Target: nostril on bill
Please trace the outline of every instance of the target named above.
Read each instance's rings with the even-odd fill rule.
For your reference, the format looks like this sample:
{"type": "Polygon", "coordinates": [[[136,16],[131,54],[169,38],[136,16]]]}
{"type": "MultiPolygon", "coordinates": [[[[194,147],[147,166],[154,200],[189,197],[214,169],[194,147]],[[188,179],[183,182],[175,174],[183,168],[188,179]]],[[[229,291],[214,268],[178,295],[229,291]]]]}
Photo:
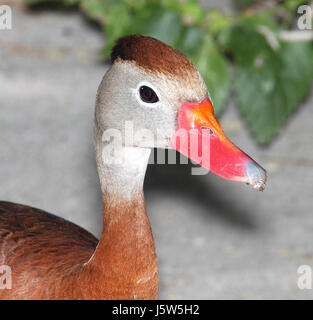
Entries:
{"type": "Polygon", "coordinates": [[[213,134],[213,130],[207,127],[203,126],[201,126],[201,129],[200,127],[202,133],[209,134],[207,135],[212,135],[213,134]]]}
{"type": "Polygon", "coordinates": [[[264,190],[267,178],[267,174],[265,170],[259,165],[255,162],[251,161],[248,161],[246,165],[246,172],[249,179],[249,184],[253,186],[256,190],[262,191],[264,190]]]}

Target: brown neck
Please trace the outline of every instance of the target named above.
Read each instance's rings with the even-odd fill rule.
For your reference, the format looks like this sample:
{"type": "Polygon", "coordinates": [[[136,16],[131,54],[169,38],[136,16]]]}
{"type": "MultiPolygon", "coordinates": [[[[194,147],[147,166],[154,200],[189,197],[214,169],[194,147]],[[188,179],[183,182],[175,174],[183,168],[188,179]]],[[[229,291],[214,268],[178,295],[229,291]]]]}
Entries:
{"type": "Polygon", "coordinates": [[[103,230],[100,241],[94,254],[88,263],[89,268],[95,273],[99,285],[99,289],[103,295],[117,299],[152,299],[157,297],[158,268],[152,232],[145,208],[143,193],[140,193],[133,199],[129,201],[123,201],[113,204],[104,199],[104,210],[103,217],[104,219],[103,230]]]}
{"type": "Polygon", "coordinates": [[[92,290],[97,291],[101,297],[115,299],[152,299],[157,298],[158,288],[158,269],[153,237],[145,206],[143,190],[143,182],[150,151],[146,149],[121,147],[120,154],[126,155],[127,163],[105,165],[99,156],[102,152],[102,143],[96,147],[98,169],[103,196],[103,231],[98,245],[93,255],[85,267],[89,276],[95,280],[92,290]]]}

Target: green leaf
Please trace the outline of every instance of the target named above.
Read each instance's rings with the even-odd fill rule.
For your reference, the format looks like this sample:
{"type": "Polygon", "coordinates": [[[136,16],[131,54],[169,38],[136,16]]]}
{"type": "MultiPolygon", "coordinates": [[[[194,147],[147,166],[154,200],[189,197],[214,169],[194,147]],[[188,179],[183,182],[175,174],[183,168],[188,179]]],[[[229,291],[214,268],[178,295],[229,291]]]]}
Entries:
{"type": "Polygon", "coordinates": [[[203,7],[201,5],[198,0],[163,0],[162,3],[165,8],[175,11],[181,15],[183,20],[186,25],[190,25],[199,24],[201,23],[203,19],[204,13],[203,7]]]}
{"type": "Polygon", "coordinates": [[[276,29],[278,28],[278,24],[275,15],[275,8],[271,9],[269,9],[265,11],[257,12],[253,14],[249,14],[239,15],[238,19],[240,20],[240,24],[246,24],[251,26],[249,27],[257,26],[259,25],[268,27],[272,29],[276,29]]]}
{"type": "Polygon", "coordinates": [[[136,33],[154,37],[170,45],[175,47],[182,31],[183,27],[179,14],[175,11],[166,9],[162,7],[156,2],[151,2],[144,7],[137,11],[134,18],[134,23],[130,26],[129,33],[138,34],[136,33]]]}
{"type": "Polygon", "coordinates": [[[83,11],[87,14],[87,16],[97,21],[102,25],[104,30],[106,34],[106,42],[104,48],[102,49],[102,53],[105,57],[109,57],[112,47],[117,39],[122,36],[126,34],[129,24],[131,24],[131,16],[129,11],[129,7],[122,3],[126,0],[117,1],[111,0],[81,0],[81,7],[83,11]]]}
{"type": "Polygon", "coordinates": [[[282,3],[282,6],[289,10],[293,12],[296,11],[299,6],[305,4],[309,4],[309,1],[307,0],[308,1],[300,0],[287,0],[282,3]]]}
{"type": "MultiPolygon", "coordinates": [[[[178,40],[183,29],[179,14],[177,12],[163,8],[157,2],[151,1],[140,8],[130,12],[125,5],[118,4],[107,10],[106,9],[107,23],[105,29],[107,40],[103,53],[108,56],[112,47],[117,39],[127,34],[141,34],[157,38],[170,45],[175,47],[178,40]]],[[[131,0],[123,0],[127,2],[131,0]]]]}
{"type": "Polygon", "coordinates": [[[27,5],[31,6],[36,5],[41,5],[46,3],[51,4],[59,4],[67,6],[70,6],[78,4],[81,1],[79,0],[24,0],[26,4],[27,5]]]}
{"type": "Polygon", "coordinates": [[[258,3],[258,0],[235,0],[233,1],[235,5],[238,9],[242,9],[253,6],[254,5],[258,3]]]}
{"type": "Polygon", "coordinates": [[[288,102],[287,104],[289,112],[293,111],[298,105],[308,94],[310,90],[313,76],[312,74],[313,70],[313,57],[312,44],[308,42],[297,42],[291,43],[282,43],[282,60],[285,67],[281,72],[281,78],[288,80],[284,82],[283,89],[288,102]]]}
{"type": "Polygon", "coordinates": [[[219,114],[225,104],[229,94],[230,84],[230,78],[228,66],[226,60],[223,55],[220,54],[211,36],[202,32],[200,29],[194,28],[188,28],[185,33],[179,48],[186,56],[190,58],[197,67],[200,73],[205,81],[211,96],[216,114],[219,114]]]}
{"type": "Polygon", "coordinates": [[[295,110],[299,104],[309,92],[312,79],[313,62],[312,49],[310,43],[297,42],[291,43],[281,43],[279,49],[273,49],[263,35],[251,28],[235,27],[231,35],[228,51],[232,52],[235,58],[235,90],[240,110],[250,129],[258,142],[265,144],[269,143],[277,134],[286,121],[291,112],[295,110]]]}
{"type": "Polygon", "coordinates": [[[111,50],[118,38],[127,34],[128,34],[130,25],[133,23],[133,18],[126,6],[120,4],[113,6],[107,10],[107,19],[106,17],[107,22],[104,28],[106,35],[106,42],[105,46],[102,51],[103,54],[108,57],[110,54],[111,50]],[[116,23],[117,20],[120,23],[116,23]]]}
{"type": "Polygon", "coordinates": [[[214,36],[218,35],[233,24],[234,18],[233,16],[230,16],[223,13],[219,11],[214,9],[211,9],[206,12],[205,19],[204,18],[201,24],[201,25],[204,29],[210,31],[208,32],[214,36]]]}
{"type": "Polygon", "coordinates": [[[110,10],[114,5],[115,2],[112,0],[81,0],[81,6],[82,10],[86,13],[87,16],[95,20],[96,20],[102,24],[107,23],[108,18],[110,15],[110,10]]]}

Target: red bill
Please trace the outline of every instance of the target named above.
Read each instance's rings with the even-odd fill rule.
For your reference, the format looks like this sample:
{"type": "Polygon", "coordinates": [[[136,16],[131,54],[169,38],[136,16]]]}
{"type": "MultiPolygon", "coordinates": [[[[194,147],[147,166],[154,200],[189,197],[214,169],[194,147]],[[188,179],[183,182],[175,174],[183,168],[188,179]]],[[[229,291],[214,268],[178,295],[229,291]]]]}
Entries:
{"type": "Polygon", "coordinates": [[[267,176],[265,170],[249,156],[231,142],[225,135],[214,115],[214,110],[210,99],[206,99],[199,103],[182,103],[177,120],[177,130],[171,141],[173,148],[208,170],[221,177],[227,179],[246,183],[251,185],[258,190],[263,191],[265,186],[267,176]]]}

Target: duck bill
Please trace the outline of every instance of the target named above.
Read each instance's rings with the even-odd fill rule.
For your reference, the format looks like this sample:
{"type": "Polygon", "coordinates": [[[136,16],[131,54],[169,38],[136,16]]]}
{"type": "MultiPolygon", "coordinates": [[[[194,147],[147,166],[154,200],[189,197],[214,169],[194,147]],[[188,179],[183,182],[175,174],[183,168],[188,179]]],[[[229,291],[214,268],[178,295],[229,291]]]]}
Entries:
{"type": "Polygon", "coordinates": [[[214,115],[214,110],[211,102],[208,98],[199,103],[183,103],[179,111],[177,121],[177,129],[171,140],[172,147],[206,169],[223,178],[246,183],[251,185],[258,190],[263,191],[266,181],[266,171],[250,157],[236,146],[226,137],[214,115]]]}

